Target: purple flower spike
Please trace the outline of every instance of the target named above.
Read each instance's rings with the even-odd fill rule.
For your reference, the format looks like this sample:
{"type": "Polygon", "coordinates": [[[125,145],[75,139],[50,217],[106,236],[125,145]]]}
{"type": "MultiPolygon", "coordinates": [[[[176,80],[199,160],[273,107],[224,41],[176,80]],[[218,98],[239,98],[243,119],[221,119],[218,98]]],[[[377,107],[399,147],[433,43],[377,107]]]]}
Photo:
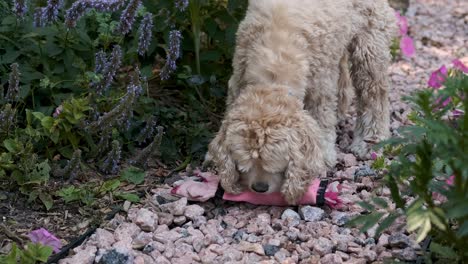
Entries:
{"type": "Polygon", "coordinates": [[[171,73],[173,73],[176,69],[176,61],[180,56],[180,45],[182,37],[180,31],[176,30],[172,30],[169,34],[169,44],[165,66],[163,68],[160,74],[161,80],[165,80],[169,79],[171,73]]]}
{"type": "Polygon", "coordinates": [[[188,0],[175,0],[174,2],[175,8],[179,10],[181,12],[185,11],[188,6],[189,2],[188,0]]]}
{"type": "Polygon", "coordinates": [[[428,82],[428,84],[430,87],[435,88],[437,89],[441,87],[445,81],[446,76],[447,78],[448,72],[448,71],[445,65],[442,65],[440,68],[432,73],[428,82]]]}
{"type": "Polygon", "coordinates": [[[22,19],[25,15],[26,14],[28,9],[27,6],[27,0],[14,0],[13,3],[13,11],[17,17],[18,19],[22,19]]]}
{"type": "Polygon", "coordinates": [[[75,27],[77,22],[88,10],[93,8],[100,12],[112,12],[117,10],[121,8],[124,3],[124,0],[79,0],[74,2],[71,8],[66,11],[65,19],[65,23],[67,27],[72,28],[70,27],[75,27]]]}
{"type": "Polygon", "coordinates": [[[58,13],[60,8],[62,5],[62,1],[60,0],[48,0],[47,2],[47,6],[41,9],[41,25],[44,26],[48,24],[56,21],[58,17],[58,13]]]}
{"type": "Polygon", "coordinates": [[[33,243],[39,243],[45,246],[49,246],[52,247],[54,252],[57,254],[62,246],[61,241],[56,237],[43,228],[41,228],[30,232],[29,237],[33,243]]]}
{"type": "Polygon", "coordinates": [[[151,42],[152,36],[153,20],[152,15],[151,13],[147,13],[143,18],[139,29],[139,34],[138,52],[141,56],[145,54],[148,50],[149,46],[151,42]]]}
{"type": "Polygon", "coordinates": [[[468,67],[462,63],[459,59],[456,59],[452,61],[452,63],[456,69],[457,69],[463,72],[464,73],[468,73],[468,67]]]}
{"type": "Polygon", "coordinates": [[[136,13],[141,3],[141,0],[131,0],[125,9],[122,13],[120,18],[120,22],[117,28],[117,32],[121,33],[121,34],[125,35],[130,31],[135,20],[136,13]]]}

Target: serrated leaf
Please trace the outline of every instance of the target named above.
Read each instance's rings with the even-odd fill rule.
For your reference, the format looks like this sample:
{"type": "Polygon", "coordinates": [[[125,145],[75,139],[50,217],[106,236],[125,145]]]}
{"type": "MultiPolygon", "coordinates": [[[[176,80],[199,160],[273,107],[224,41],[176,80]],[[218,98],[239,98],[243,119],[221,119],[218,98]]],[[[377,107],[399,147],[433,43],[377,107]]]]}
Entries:
{"type": "Polygon", "coordinates": [[[47,212],[48,211],[52,208],[53,204],[53,200],[51,195],[46,193],[41,192],[40,194],[39,192],[39,198],[42,202],[46,208],[47,212]]]}
{"type": "Polygon", "coordinates": [[[121,175],[121,179],[137,185],[143,183],[144,181],[145,176],[145,172],[142,170],[138,168],[132,166],[124,170],[121,175]]]}
{"type": "Polygon", "coordinates": [[[446,226],[443,220],[445,220],[444,216],[444,212],[439,208],[434,208],[432,212],[431,210],[429,213],[429,216],[431,220],[432,223],[441,230],[444,231],[446,230],[446,226]]]}
{"type": "Polygon", "coordinates": [[[418,243],[424,240],[429,232],[430,232],[432,226],[429,217],[425,217],[421,227],[420,227],[416,238],[416,242],[418,243]]]}
{"type": "Polygon", "coordinates": [[[430,248],[431,252],[435,253],[447,259],[451,259],[454,260],[458,259],[458,257],[456,253],[452,248],[445,246],[433,241],[434,242],[431,242],[430,248]]]}
{"type": "Polygon", "coordinates": [[[425,214],[422,210],[421,212],[417,212],[410,214],[407,215],[407,230],[410,232],[415,230],[423,224],[425,218],[425,214]]]}

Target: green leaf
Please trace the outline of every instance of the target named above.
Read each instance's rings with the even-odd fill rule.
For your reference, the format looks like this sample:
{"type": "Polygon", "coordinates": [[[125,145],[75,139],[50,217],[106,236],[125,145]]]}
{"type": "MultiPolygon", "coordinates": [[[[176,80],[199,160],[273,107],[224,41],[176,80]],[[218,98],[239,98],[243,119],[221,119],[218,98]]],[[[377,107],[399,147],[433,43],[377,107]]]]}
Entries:
{"type": "Polygon", "coordinates": [[[10,264],[15,264],[19,263],[17,262],[21,252],[20,251],[17,246],[16,243],[12,243],[12,247],[8,255],[4,256],[0,256],[0,259],[1,263],[10,264]]]}
{"type": "Polygon", "coordinates": [[[32,115],[39,120],[41,120],[46,116],[41,112],[32,112],[32,115]]]}
{"type": "Polygon", "coordinates": [[[41,192],[39,195],[39,198],[42,202],[46,208],[47,212],[48,211],[52,208],[54,202],[51,195],[50,194],[41,192]]]}
{"type": "Polygon", "coordinates": [[[458,257],[456,253],[452,248],[445,246],[433,241],[434,242],[431,242],[430,248],[431,252],[438,254],[438,255],[443,257],[443,258],[455,260],[459,258],[458,257]]]}
{"type": "Polygon", "coordinates": [[[440,208],[433,208],[432,211],[428,212],[432,223],[442,231],[444,231],[446,230],[445,219],[445,215],[442,209],[440,208]]]}
{"type": "Polygon", "coordinates": [[[50,131],[54,124],[54,120],[55,121],[53,117],[45,116],[41,121],[41,125],[46,129],[50,131]]]}
{"type": "Polygon", "coordinates": [[[44,246],[38,243],[30,243],[30,241],[27,245],[27,250],[25,250],[23,255],[21,259],[23,264],[24,263],[36,263],[36,261],[45,262],[47,262],[48,258],[52,255],[53,250],[52,247],[48,246],[44,246]]]}
{"type": "Polygon", "coordinates": [[[57,192],[57,195],[63,198],[66,203],[67,203],[80,200],[82,190],[74,187],[75,186],[71,186],[69,187],[63,188],[57,192]]]}
{"type": "Polygon", "coordinates": [[[416,238],[416,242],[418,242],[418,243],[424,240],[429,232],[430,232],[431,228],[432,227],[431,222],[429,217],[425,217],[421,227],[420,227],[416,238]]]}
{"type": "Polygon", "coordinates": [[[465,220],[463,224],[460,226],[458,231],[457,232],[457,236],[461,237],[465,237],[468,236],[468,221],[465,220]]]}
{"type": "Polygon", "coordinates": [[[400,216],[400,214],[393,212],[394,213],[390,213],[380,224],[377,228],[375,233],[377,237],[378,236],[379,236],[381,232],[382,232],[393,224],[396,219],[400,216]]]}
{"type": "Polygon", "coordinates": [[[117,179],[113,179],[113,180],[106,181],[102,186],[101,188],[101,192],[104,193],[110,192],[115,190],[119,187],[121,182],[117,179]]]}
{"type": "Polygon", "coordinates": [[[386,200],[380,197],[374,197],[373,199],[372,197],[372,201],[381,208],[387,208],[388,206],[388,204],[386,200]]]}
{"type": "Polygon", "coordinates": [[[3,144],[8,151],[12,153],[16,153],[20,152],[22,148],[18,142],[13,139],[8,139],[4,140],[3,144]]]}
{"type": "Polygon", "coordinates": [[[142,170],[138,168],[131,166],[123,171],[121,175],[121,179],[126,181],[137,185],[142,183],[144,182],[145,172],[142,170]]]}
{"type": "Polygon", "coordinates": [[[384,214],[385,213],[378,212],[374,212],[370,214],[367,217],[366,221],[361,228],[361,232],[365,232],[377,224],[384,214]]]}
{"type": "Polygon", "coordinates": [[[357,202],[362,208],[368,211],[373,211],[375,209],[374,206],[367,202],[363,201],[358,201],[360,202],[357,202]]]}
{"type": "Polygon", "coordinates": [[[138,195],[131,193],[126,193],[120,192],[115,194],[116,197],[121,199],[128,200],[128,201],[136,203],[140,201],[140,199],[138,195]]]}

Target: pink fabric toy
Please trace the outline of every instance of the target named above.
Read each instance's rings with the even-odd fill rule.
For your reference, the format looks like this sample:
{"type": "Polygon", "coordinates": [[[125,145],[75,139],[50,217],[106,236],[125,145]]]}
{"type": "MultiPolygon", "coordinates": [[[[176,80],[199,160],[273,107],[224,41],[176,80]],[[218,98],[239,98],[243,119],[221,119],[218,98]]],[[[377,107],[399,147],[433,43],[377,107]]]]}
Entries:
{"type": "MultiPolygon", "coordinates": [[[[185,181],[176,182],[174,187],[171,191],[171,193],[179,196],[187,197],[188,200],[197,201],[206,201],[215,196],[218,187],[219,181],[218,177],[212,173],[206,172],[195,171],[195,177],[185,181]]],[[[319,179],[315,179],[310,186],[307,193],[304,196],[298,203],[300,205],[321,205],[325,204],[333,208],[340,207],[342,203],[338,196],[338,195],[341,190],[341,185],[328,185],[328,181],[322,181],[319,179]]],[[[246,202],[257,205],[290,206],[279,192],[267,194],[262,194],[250,191],[246,191],[237,195],[226,193],[224,193],[223,198],[224,200],[241,202],[246,202]]]]}

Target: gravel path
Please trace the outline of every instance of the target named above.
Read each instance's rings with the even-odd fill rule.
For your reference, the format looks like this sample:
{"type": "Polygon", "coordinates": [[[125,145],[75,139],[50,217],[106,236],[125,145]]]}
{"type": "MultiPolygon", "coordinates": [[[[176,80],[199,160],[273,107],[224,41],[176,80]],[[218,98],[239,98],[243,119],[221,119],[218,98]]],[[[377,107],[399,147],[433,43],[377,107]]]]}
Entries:
{"type": "MultiPolygon", "coordinates": [[[[185,198],[175,200],[168,194],[170,186],[162,186],[155,190],[144,206],[140,205],[129,208],[127,215],[120,214],[100,229],[79,247],[73,249],[70,256],[59,263],[200,263],[377,263],[386,258],[398,258],[404,260],[415,260],[419,247],[413,240],[413,236],[398,228],[401,219],[384,234],[374,238],[374,229],[362,235],[355,229],[343,226],[353,216],[363,211],[355,202],[377,194],[389,202],[390,191],[369,174],[371,161],[357,161],[352,154],[340,153],[338,166],[332,178],[347,187],[342,194],[343,201],[352,203],[339,211],[327,207],[319,208],[308,206],[296,208],[267,207],[238,203],[230,203],[219,200],[190,205],[185,198]]],[[[408,123],[407,115],[411,109],[400,100],[401,96],[411,91],[425,87],[430,73],[444,64],[449,65],[453,59],[458,58],[468,65],[468,2],[463,0],[413,0],[407,14],[410,27],[410,34],[415,40],[417,55],[411,59],[401,59],[390,67],[393,89],[390,95],[392,106],[392,130],[408,123]]],[[[339,144],[340,148],[348,144],[352,123],[343,125],[339,144]]]]}

